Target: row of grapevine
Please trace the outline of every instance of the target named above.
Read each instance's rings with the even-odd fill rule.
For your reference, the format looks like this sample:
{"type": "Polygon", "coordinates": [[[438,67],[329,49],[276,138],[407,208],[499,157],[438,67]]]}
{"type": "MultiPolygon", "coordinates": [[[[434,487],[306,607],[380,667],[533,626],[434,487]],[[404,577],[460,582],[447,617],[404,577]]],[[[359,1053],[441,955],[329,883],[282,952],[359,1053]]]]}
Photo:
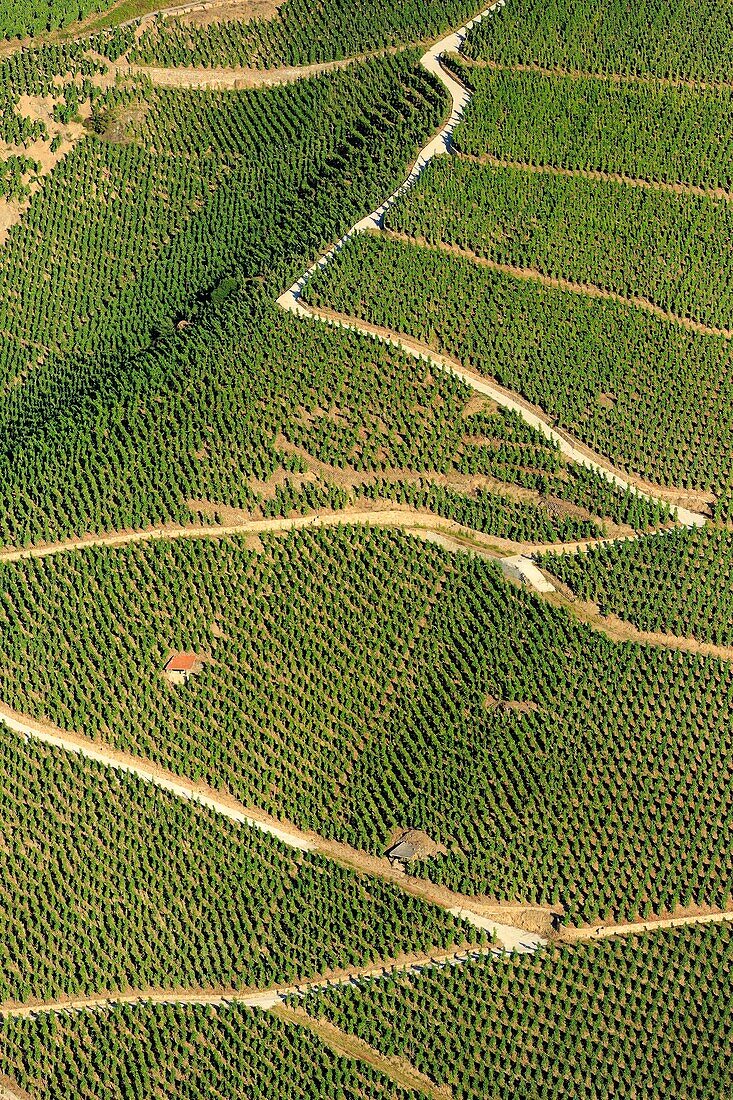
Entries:
{"type": "Polygon", "coordinates": [[[240,540],[184,540],[95,549],[3,566],[0,612],[0,698],[17,709],[98,738],[225,789],[250,803],[371,851],[382,852],[393,829],[415,825],[446,846],[446,853],[418,865],[416,872],[466,893],[562,905],[570,920],[621,918],[695,905],[725,905],[733,892],[733,856],[727,843],[733,745],[728,720],[733,698],[733,671],[726,662],[650,647],[617,644],[502,580],[496,565],[393,533],[356,527],[264,537],[258,553],[240,540]],[[173,692],[160,672],[171,649],[191,649],[208,658],[201,673],[173,692]],[[49,662],[48,653],[64,654],[63,664],[49,662]]]}
{"type": "Polygon", "coordinates": [[[711,188],[730,188],[733,183],[733,87],[694,89],[683,86],[652,86],[609,79],[544,74],[534,71],[495,70],[452,62],[458,77],[471,85],[475,93],[465,117],[454,134],[454,145],[460,152],[473,155],[490,154],[498,158],[540,166],[555,166],[576,170],[599,170],[651,181],[681,182],[711,188]]]}
{"type": "Polygon", "coordinates": [[[597,602],[603,613],[615,613],[645,631],[661,631],[724,645],[733,645],[733,540],[729,531],[707,527],[701,530],[679,530],[660,537],[606,545],[577,556],[546,555],[542,563],[582,599],[597,602]]]}
{"type": "Polygon", "coordinates": [[[312,1015],[326,1018],[390,1056],[406,1057],[435,1081],[450,1088],[456,1100],[657,1100],[673,1096],[694,1100],[719,1100],[733,1091],[730,1048],[733,983],[733,932],[729,926],[712,926],[602,941],[572,948],[559,947],[533,957],[519,956],[500,964],[490,960],[399,977],[390,981],[331,989],[299,1001],[312,1015]]]}
{"type": "Polygon", "coordinates": [[[622,467],[665,485],[712,490],[719,496],[717,511],[724,518],[729,512],[733,448],[733,400],[730,341],[686,331],[678,325],[609,300],[594,299],[483,269],[469,260],[377,236],[360,235],[315,279],[307,290],[310,301],[427,341],[437,350],[458,356],[464,364],[516,390],[547,411],[556,423],[622,467]]]}
{"type": "Polygon", "coordinates": [[[729,83],[733,50],[733,10],[719,0],[700,0],[692,5],[688,0],[587,0],[518,0],[507,6],[495,20],[478,25],[469,36],[466,49],[469,56],[509,64],[532,63],[545,67],[583,71],[729,83]]]}
{"type": "Polygon", "coordinates": [[[0,1001],[52,1000],[76,994],[154,988],[261,987],[351,965],[365,965],[404,951],[423,951],[472,938],[470,930],[438,910],[376,880],[361,878],[320,857],[293,853],[275,839],[177,799],[140,780],[115,773],[75,756],[22,741],[7,731],[0,736],[0,798],[6,839],[0,892],[4,914],[0,976],[0,1001]]]}
{"type": "Polygon", "coordinates": [[[215,1008],[191,1005],[139,1005],[68,1015],[6,1020],[0,1030],[0,1070],[33,1100],[109,1100],[110,1096],[133,1100],[202,1100],[205,1096],[222,1100],[345,1100],[418,1100],[417,1093],[406,1091],[361,1061],[337,1055],[307,1031],[268,1014],[233,1004],[215,1008]]]}
{"type": "Polygon", "coordinates": [[[90,14],[100,12],[109,4],[109,0],[31,0],[4,0],[0,18],[0,39],[19,38],[33,38],[66,26],[76,20],[80,21],[90,14]]]}

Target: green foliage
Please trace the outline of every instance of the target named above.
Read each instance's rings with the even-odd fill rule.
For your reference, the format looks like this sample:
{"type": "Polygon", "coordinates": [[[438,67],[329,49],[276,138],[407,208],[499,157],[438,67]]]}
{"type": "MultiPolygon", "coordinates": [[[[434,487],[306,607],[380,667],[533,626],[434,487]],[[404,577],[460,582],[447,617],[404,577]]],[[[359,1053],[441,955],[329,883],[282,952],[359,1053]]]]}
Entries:
{"type": "Polygon", "coordinates": [[[250,66],[260,68],[307,64],[350,57],[372,50],[420,42],[460,25],[477,13],[477,0],[402,0],[379,7],[362,0],[286,0],[273,20],[244,23],[235,21],[210,24],[206,29],[183,25],[175,20],[160,18],[143,31],[129,55],[132,61],[153,64],[198,66],[250,66]]]}
{"type": "Polygon", "coordinates": [[[733,1090],[730,1056],[731,1000],[733,993],[733,932],[727,924],[598,941],[572,948],[564,946],[499,962],[492,959],[367,984],[331,989],[305,997],[304,1006],[311,1014],[325,1017],[388,1055],[405,1056],[434,1080],[450,1087],[456,1100],[621,1100],[663,1100],[672,1095],[691,1100],[717,1100],[733,1090]]]}
{"type": "Polygon", "coordinates": [[[464,892],[564,905],[571,919],[636,915],[649,903],[661,911],[686,903],[725,905],[733,889],[733,855],[726,843],[733,747],[729,725],[733,671],[726,662],[648,647],[616,644],[502,579],[495,564],[386,531],[346,528],[264,537],[258,553],[238,540],[180,540],[83,551],[4,565],[0,625],[0,699],[22,711],[105,741],[237,794],[241,800],[371,851],[383,851],[392,829],[416,825],[446,846],[447,853],[417,865],[416,872],[464,892]],[[174,691],[160,673],[170,649],[189,649],[211,658],[189,682],[174,691]],[[71,654],[71,667],[49,661],[48,653],[71,654]]]}
{"type": "Polygon", "coordinates": [[[633,187],[614,181],[561,176],[445,158],[437,161],[387,217],[387,226],[411,236],[456,245],[482,257],[629,296],[646,299],[671,313],[724,329],[733,329],[733,278],[729,269],[729,241],[733,236],[733,209],[727,201],[633,187]]]}
{"type": "Polygon", "coordinates": [[[645,631],[661,631],[723,645],[733,645],[733,589],[731,578],[733,563],[733,538],[728,530],[717,530],[709,526],[699,530],[675,530],[662,536],[599,546],[587,554],[560,556],[549,554],[543,559],[543,564],[582,599],[596,601],[604,614],[615,613],[645,631]]]}
{"type": "Polygon", "coordinates": [[[681,182],[712,188],[730,188],[733,178],[733,89],[729,87],[694,90],[684,86],[657,86],[607,79],[543,74],[533,71],[493,70],[453,63],[460,78],[469,81],[476,94],[454,136],[455,149],[470,155],[490,154],[503,159],[576,170],[600,170],[652,181],[681,182]]]}
{"type": "Polygon", "coordinates": [[[676,324],[609,300],[594,299],[486,270],[469,260],[377,236],[359,235],[308,287],[308,298],[315,303],[427,341],[434,349],[457,356],[464,364],[517,391],[547,411],[559,425],[622,467],[664,484],[712,490],[723,497],[717,508],[726,516],[733,458],[733,400],[730,341],[686,331],[676,324]]]}
{"type": "Polygon", "coordinates": [[[12,155],[0,161],[0,198],[8,201],[25,199],[29,193],[29,185],[35,177],[39,169],[38,163],[29,157],[12,155]]]}
{"type": "Polygon", "coordinates": [[[469,36],[467,51],[470,57],[488,59],[508,64],[535,64],[546,67],[595,72],[652,75],[659,77],[728,82],[733,51],[733,11],[729,4],[714,0],[703,0],[692,5],[686,0],[638,0],[632,4],[624,0],[516,0],[506,6],[495,19],[478,25],[469,36]]]}
{"type": "Polygon", "coordinates": [[[137,140],[115,143],[92,136],[81,142],[57,167],[0,254],[0,325],[5,335],[0,359],[1,421],[8,430],[7,417],[37,392],[53,391],[58,405],[85,385],[98,386],[105,367],[118,373],[128,358],[168,326],[195,315],[198,298],[230,275],[270,278],[274,286],[287,279],[401,179],[412,151],[435,126],[442,113],[443,94],[412,58],[402,54],[290,87],[243,93],[186,92],[127,87],[109,94],[97,107],[100,114],[114,106],[129,113],[137,140]]]}
{"type": "Polygon", "coordinates": [[[378,881],[358,876],[321,857],[294,853],[274,838],[183,801],[133,777],[108,770],[70,754],[25,742],[4,730],[0,734],[0,801],[4,824],[2,965],[0,969],[0,1001],[50,1000],[69,995],[132,989],[267,986],[349,965],[362,965],[402,951],[420,951],[473,938],[472,931],[436,909],[378,881]]]}
{"type": "Polygon", "coordinates": [[[1,1031],[0,1070],[21,1085],[34,1100],[107,1100],[112,1097],[140,1100],[252,1100],[409,1100],[418,1094],[405,1091],[362,1062],[337,1055],[308,1032],[265,1013],[233,1004],[217,1007],[139,1004],[64,1016],[44,1016],[4,1020],[1,1031]]]}
{"type": "Polygon", "coordinates": [[[25,0],[3,0],[3,6],[0,15],[0,38],[33,37],[66,26],[76,20],[81,20],[90,14],[103,11],[112,0],[37,0],[33,3],[29,3],[25,0]]]}

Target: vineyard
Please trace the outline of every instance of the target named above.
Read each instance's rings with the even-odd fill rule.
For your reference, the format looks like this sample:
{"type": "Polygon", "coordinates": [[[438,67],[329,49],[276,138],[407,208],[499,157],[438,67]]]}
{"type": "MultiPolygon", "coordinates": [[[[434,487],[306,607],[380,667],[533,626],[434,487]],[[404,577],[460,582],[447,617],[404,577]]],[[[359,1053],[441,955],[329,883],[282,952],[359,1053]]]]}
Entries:
{"type": "Polygon", "coordinates": [[[668,321],[610,300],[588,297],[486,269],[468,259],[378,236],[360,235],[308,285],[307,298],[311,302],[423,340],[437,350],[457,356],[463,364],[515,390],[548,412],[557,424],[621,467],[658,483],[713,492],[719,497],[717,515],[726,519],[730,511],[733,399],[730,384],[731,342],[715,337],[702,337],[668,321]]]}
{"type": "Polygon", "coordinates": [[[99,1100],[113,1096],[138,1099],[155,1096],[165,1100],[197,1100],[209,1096],[222,1100],[239,1100],[243,1097],[273,1100],[311,1100],[317,1096],[349,1100],[417,1100],[418,1094],[404,1090],[361,1062],[335,1055],[309,1032],[265,1014],[234,1005],[219,1008],[140,1005],[60,1017],[54,1016],[6,1020],[1,1029],[0,1069],[33,1095],[49,1100],[99,1100]]]}
{"type": "Polygon", "coordinates": [[[65,26],[75,20],[80,20],[90,14],[102,11],[109,6],[109,0],[35,0],[31,5],[25,0],[3,0],[3,8],[0,14],[0,40],[17,37],[33,37],[65,26]]]}
{"type": "Polygon", "coordinates": [[[0,698],[15,709],[143,756],[279,816],[380,854],[395,829],[416,826],[447,850],[418,866],[415,872],[464,893],[563,906],[568,920],[624,919],[696,905],[726,905],[733,891],[733,864],[726,838],[731,795],[727,778],[733,747],[727,720],[733,689],[733,673],[726,662],[647,647],[615,644],[500,579],[496,565],[394,533],[346,527],[261,537],[258,549],[239,539],[166,541],[90,550],[4,565],[0,622],[0,698]],[[176,649],[200,653],[204,668],[179,690],[172,690],[161,670],[176,649]],[[49,652],[65,654],[63,665],[48,663],[49,652]]]}
{"type": "Polygon", "coordinates": [[[466,48],[467,56],[511,65],[528,63],[548,68],[605,74],[610,73],[675,80],[730,82],[730,59],[733,52],[733,13],[729,5],[718,0],[701,0],[693,5],[686,0],[640,0],[632,4],[620,0],[516,0],[489,24],[481,24],[471,32],[466,48]]]}
{"type": "Polygon", "coordinates": [[[146,64],[205,67],[248,66],[259,68],[308,64],[354,56],[369,51],[429,40],[474,16],[477,10],[476,0],[408,0],[376,7],[365,0],[322,0],[315,4],[307,0],[286,0],[272,20],[247,23],[227,21],[199,29],[162,17],[144,30],[127,54],[131,61],[146,64]]]}
{"type": "Polygon", "coordinates": [[[733,236],[733,7],[710,0],[509,0],[477,22],[471,1],[211,0],[181,12],[151,12],[153,0],[9,0],[0,15],[0,780],[3,933],[0,939],[0,1100],[300,1100],[668,1100],[720,1100],[733,1094],[730,1009],[733,953],[733,661],[733,534],[733,297],[729,244],[733,236]]]}
{"type": "Polygon", "coordinates": [[[572,948],[561,946],[541,955],[514,958],[501,965],[488,961],[398,978],[392,981],[311,994],[302,1002],[311,1015],[325,1017],[389,1055],[406,1056],[435,1081],[449,1086],[456,1100],[531,1100],[567,1097],[600,1100],[610,1097],[658,1100],[674,1095],[690,1100],[709,1100],[729,1095],[733,1085],[730,1060],[731,1017],[729,1004],[733,986],[733,932],[728,926],[658,933],[636,938],[620,938],[572,948]]]}
{"type": "Polygon", "coordinates": [[[591,180],[467,162],[446,157],[432,167],[388,217],[387,226],[410,236],[455,245],[484,258],[616,292],[626,298],[646,298],[669,313],[728,330],[733,328],[733,283],[727,263],[727,243],[733,232],[733,208],[725,201],[631,187],[613,180],[591,180]]]}
{"type": "Polygon", "coordinates": [[[459,153],[475,156],[489,155],[504,160],[581,171],[598,170],[653,182],[681,183],[729,190],[733,182],[733,88],[693,89],[687,87],[619,82],[612,77],[604,79],[542,74],[535,71],[497,70],[452,63],[459,77],[473,87],[474,95],[465,118],[455,133],[454,144],[459,153]]]}
{"type": "Polygon", "coordinates": [[[733,594],[731,580],[733,564],[733,546],[730,531],[706,528],[699,531],[665,533],[664,539],[651,538],[593,548],[586,554],[574,556],[546,555],[541,562],[551,573],[566,583],[579,598],[597,603],[604,614],[613,613],[631,622],[641,630],[688,636],[722,645],[733,645],[733,594]]]}
{"type": "Polygon", "coordinates": [[[121,776],[56,751],[23,744],[13,734],[1,734],[3,816],[7,837],[3,894],[4,925],[0,1001],[25,1001],[124,989],[239,987],[264,986],[347,966],[369,964],[395,952],[423,951],[472,938],[472,930],[434,908],[376,880],[367,880],[309,853],[292,854],[277,841],[181,802],[136,779],[121,776]]]}

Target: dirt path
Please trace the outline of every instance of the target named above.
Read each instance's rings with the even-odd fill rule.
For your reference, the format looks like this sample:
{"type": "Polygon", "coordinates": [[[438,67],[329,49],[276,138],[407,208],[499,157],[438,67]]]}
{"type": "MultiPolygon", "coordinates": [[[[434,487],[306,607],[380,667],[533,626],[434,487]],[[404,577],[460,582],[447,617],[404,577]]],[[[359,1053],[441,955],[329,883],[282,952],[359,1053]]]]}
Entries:
{"type": "Polygon", "coordinates": [[[678,917],[655,919],[635,923],[600,926],[590,926],[563,929],[558,936],[559,942],[574,943],[611,937],[618,935],[632,935],[699,924],[722,923],[733,922],[733,910],[723,912],[703,913],[678,917]]]}
{"type": "Polygon", "coordinates": [[[507,64],[495,61],[464,58],[464,63],[470,67],[490,69],[499,72],[536,73],[543,76],[555,78],[559,77],[577,80],[594,80],[607,83],[620,84],[626,83],[647,85],[653,87],[686,88],[695,91],[710,91],[727,90],[733,88],[733,81],[715,82],[698,81],[682,78],[674,78],[637,74],[607,73],[568,69],[559,66],[551,68],[532,63],[523,63],[507,64]]]}
{"type": "Polygon", "coordinates": [[[31,1100],[30,1095],[5,1076],[0,1076],[0,1100],[31,1100]]]}
{"type": "Polygon", "coordinates": [[[402,973],[418,973],[425,969],[450,965],[463,965],[471,959],[503,954],[495,945],[478,946],[468,945],[458,950],[407,955],[368,966],[343,969],[288,985],[279,985],[257,990],[151,989],[132,990],[124,993],[76,998],[63,998],[45,1002],[9,1003],[0,1006],[0,1018],[27,1018],[37,1015],[102,1009],[115,1005],[132,1004],[183,1004],[217,1006],[238,1003],[253,1008],[270,1009],[292,995],[303,995],[336,986],[349,984],[356,980],[363,981],[376,980],[402,973]]]}
{"type": "Polygon", "coordinates": [[[435,351],[427,344],[408,335],[397,333],[365,321],[327,310],[314,307],[297,300],[295,304],[284,307],[301,316],[371,336],[383,342],[400,349],[413,357],[428,361],[439,369],[458,377],[474,390],[488,397],[501,407],[513,410],[527,423],[556,444],[563,455],[575,463],[591,468],[622,489],[627,489],[646,499],[675,507],[679,524],[692,527],[703,526],[708,518],[703,513],[693,510],[695,506],[704,506],[703,498],[690,500],[691,494],[654,485],[640,478],[620,473],[610,462],[563,431],[552,426],[543,411],[534,406],[515,393],[471,371],[454,358],[435,351]],[[693,508],[680,504],[680,497],[693,504],[693,508]]]}
{"type": "MultiPolygon", "coordinates": [[[[303,302],[303,293],[315,274],[333,260],[348,241],[359,232],[382,229],[386,214],[405,192],[411,188],[434,158],[449,151],[452,134],[459,123],[471,98],[471,93],[440,63],[443,54],[460,51],[471,27],[505,5],[505,0],[498,1],[464,27],[432,46],[421,59],[422,65],[443,84],[451,96],[452,108],[450,116],[438,132],[419,153],[413,167],[404,183],[376,210],[362,219],[327,252],[318,259],[276,302],[281,308],[298,316],[319,320],[373,336],[460,378],[479,393],[489,397],[502,407],[513,409],[528,423],[557,444],[564,455],[572,461],[592,468],[622,488],[636,492],[645,497],[670,503],[669,495],[640,481],[622,476],[604,459],[550,425],[546,416],[516,395],[471,373],[456,360],[438,353],[423,343],[356,319],[312,308],[303,302]]],[[[698,527],[705,523],[705,516],[687,507],[676,504],[679,523],[698,527]]]]}
{"type": "Polygon", "coordinates": [[[178,776],[151,762],[117,750],[88,738],[30,718],[0,704],[0,722],[15,733],[83,757],[154,784],[172,795],[201,805],[233,822],[260,830],[297,850],[317,853],[359,873],[371,875],[395,885],[408,894],[441,908],[458,918],[494,935],[504,948],[521,952],[532,951],[545,942],[544,932],[548,932],[552,922],[552,909],[539,906],[511,907],[512,924],[504,923],[501,904],[484,898],[461,895],[431,882],[411,876],[391,865],[389,861],[273,818],[256,808],[246,807],[233,798],[183,777],[178,776]]]}
{"type": "Polygon", "coordinates": [[[597,603],[577,598],[568,587],[552,576],[552,572],[545,568],[541,572],[552,581],[552,590],[547,593],[547,600],[555,606],[562,607],[577,620],[588,625],[614,642],[632,642],[639,645],[649,645],[712,657],[733,662],[733,646],[725,646],[698,640],[690,636],[676,635],[660,631],[643,631],[628,621],[614,614],[603,614],[597,603]]]}
{"type": "Polygon", "coordinates": [[[241,90],[272,87],[293,83],[315,76],[341,70],[357,63],[395,51],[380,50],[339,60],[296,67],[269,69],[254,69],[249,67],[231,68],[212,68],[158,67],[124,63],[107,63],[111,73],[118,78],[145,76],[156,86],[169,88],[211,90],[241,90]]]}
{"type": "Polygon", "coordinates": [[[619,293],[593,284],[579,283],[563,277],[550,276],[540,270],[497,261],[455,244],[440,241],[436,242],[420,237],[412,237],[404,233],[388,230],[383,233],[392,240],[426,249],[445,253],[470,262],[481,267],[522,280],[535,282],[552,289],[558,289],[589,298],[609,300],[631,308],[639,309],[693,332],[728,340],[733,339],[733,330],[714,327],[685,316],[672,313],[649,299],[641,296],[625,296],[619,293]]]}
{"type": "MultiPolygon", "coordinates": [[[[385,509],[377,500],[373,508],[347,508],[336,511],[323,511],[315,515],[256,520],[246,518],[225,524],[199,524],[179,526],[173,524],[133,531],[110,532],[52,544],[38,544],[25,549],[7,549],[0,552],[0,563],[11,563],[26,559],[39,559],[96,547],[115,548],[146,541],[203,538],[217,539],[232,536],[247,537],[309,529],[359,524],[405,531],[455,552],[469,552],[498,561],[524,553],[532,554],[549,548],[557,552],[572,551],[581,543],[554,543],[541,545],[522,543],[484,533],[433,513],[394,503],[385,509]]],[[[590,540],[594,546],[602,540],[590,540]]],[[[624,535],[618,538],[635,537],[624,535]]]]}
{"type": "Polygon", "coordinates": [[[459,159],[482,165],[486,165],[536,174],[552,175],[563,177],[574,177],[603,182],[606,181],[643,189],[708,198],[720,199],[728,202],[733,201],[733,192],[719,187],[708,187],[676,181],[670,182],[649,180],[597,169],[568,168],[549,164],[534,164],[502,158],[489,154],[474,155],[460,152],[456,153],[459,159]]]}
{"type": "Polygon", "coordinates": [[[295,1024],[310,1031],[324,1044],[340,1055],[369,1065],[405,1090],[410,1090],[434,1100],[451,1100],[453,1095],[451,1087],[438,1085],[402,1056],[385,1056],[364,1041],[342,1030],[326,1019],[317,1019],[300,1007],[281,1004],[273,1008],[270,1012],[289,1023],[295,1024]]]}

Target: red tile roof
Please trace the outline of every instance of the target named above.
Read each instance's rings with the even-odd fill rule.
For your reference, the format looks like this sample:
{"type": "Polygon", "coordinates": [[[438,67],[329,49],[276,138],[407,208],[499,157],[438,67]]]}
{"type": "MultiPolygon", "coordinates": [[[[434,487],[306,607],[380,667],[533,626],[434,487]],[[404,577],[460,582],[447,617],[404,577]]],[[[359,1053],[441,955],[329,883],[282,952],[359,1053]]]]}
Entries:
{"type": "Polygon", "coordinates": [[[198,660],[196,653],[179,652],[172,655],[169,659],[165,666],[165,671],[170,672],[192,672],[198,660]]]}

